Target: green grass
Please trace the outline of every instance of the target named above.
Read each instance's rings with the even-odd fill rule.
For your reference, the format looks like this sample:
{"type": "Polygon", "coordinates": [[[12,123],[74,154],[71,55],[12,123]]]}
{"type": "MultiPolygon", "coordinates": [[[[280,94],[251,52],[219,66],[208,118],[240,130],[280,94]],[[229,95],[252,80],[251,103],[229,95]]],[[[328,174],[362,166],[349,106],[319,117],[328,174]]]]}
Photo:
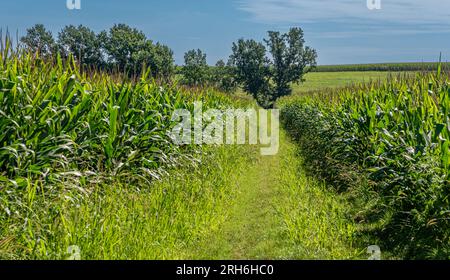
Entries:
{"type": "Polygon", "coordinates": [[[168,135],[174,124],[170,119],[173,111],[178,108],[192,109],[194,100],[202,100],[204,107],[222,108],[253,105],[247,101],[230,97],[212,90],[186,90],[158,84],[144,75],[137,81],[111,77],[97,72],[89,76],[81,73],[73,60],[48,62],[28,54],[11,53],[7,47],[0,55],[0,128],[3,132],[0,138],[0,259],[65,259],[68,247],[74,245],[80,247],[83,259],[126,259],[181,258],[180,248],[213,226],[222,202],[226,202],[229,182],[233,169],[251,158],[245,151],[231,150],[224,152],[219,149],[206,156],[198,146],[175,146],[168,135]],[[231,163],[227,167],[221,160],[231,163]]]}
{"type": "MultiPolygon", "coordinates": [[[[321,65],[314,69],[315,72],[333,72],[356,71],[378,71],[387,72],[410,71],[433,71],[437,68],[438,62],[413,62],[409,63],[383,63],[361,64],[356,64],[334,65],[321,65]]],[[[450,63],[442,63],[442,67],[446,70],[448,70],[450,66],[450,63]]]]}
{"type": "MultiPolygon", "coordinates": [[[[358,72],[311,72],[305,75],[305,82],[298,84],[292,84],[293,95],[297,95],[305,93],[317,92],[336,89],[373,81],[386,81],[390,76],[404,75],[408,75],[408,72],[404,73],[377,72],[375,71],[362,71],[358,72]]],[[[235,95],[244,98],[250,98],[242,89],[238,89],[235,95]]]]}
{"type": "Polygon", "coordinates": [[[359,72],[311,73],[306,76],[307,82],[294,88],[295,96],[280,102],[287,131],[294,141],[281,132],[279,155],[262,158],[256,146],[175,146],[166,134],[174,125],[170,118],[174,108],[192,109],[193,100],[203,100],[205,109],[254,106],[253,101],[239,94],[232,97],[210,89],[189,89],[157,84],[145,75],[135,81],[94,73],[90,76],[80,73],[74,60],[47,62],[27,54],[20,56],[5,49],[0,55],[0,152],[0,259],[64,259],[69,257],[68,248],[77,245],[82,259],[364,259],[365,249],[375,241],[405,257],[416,256],[442,258],[448,256],[448,218],[449,116],[448,80],[429,75],[411,80],[388,80],[388,72],[359,72]],[[379,82],[334,93],[333,89],[371,81],[379,82]],[[300,94],[319,90],[323,95],[300,94]]]}
{"type": "Polygon", "coordinates": [[[297,147],[281,132],[280,151],[276,156],[266,157],[260,157],[244,166],[243,176],[238,177],[232,186],[235,194],[224,221],[220,226],[211,230],[209,237],[194,243],[189,258],[199,259],[351,259],[364,257],[364,245],[362,249],[353,241],[356,227],[348,217],[349,205],[337,194],[325,189],[323,184],[306,175],[302,168],[302,162],[297,153],[297,147]]]}
{"type": "Polygon", "coordinates": [[[329,89],[333,89],[345,87],[350,86],[356,84],[367,83],[371,81],[386,80],[392,75],[396,75],[399,73],[380,72],[368,71],[366,72],[363,71],[359,72],[314,72],[308,73],[305,77],[306,81],[303,83],[298,85],[296,84],[293,85],[293,94],[299,94],[307,92],[318,91],[323,91],[329,89]]]}
{"type": "Polygon", "coordinates": [[[281,139],[284,141],[283,149],[279,155],[279,172],[277,180],[280,195],[276,196],[274,204],[283,221],[287,239],[290,244],[288,248],[286,257],[296,259],[362,259],[367,258],[365,248],[369,245],[360,243],[357,238],[357,225],[351,218],[351,205],[345,198],[326,186],[323,182],[307,174],[304,165],[303,158],[300,154],[298,148],[288,137],[283,135],[281,139]]]}
{"type": "MultiPolygon", "coordinates": [[[[28,201],[26,216],[20,220],[11,220],[2,226],[2,245],[0,249],[0,259],[63,259],[68,257],[67,250],[70,246],[76,245],[81,249],[81,259],[184,259],[190,254],[191,243],[202,239],[221,224],[227,204],[233,197],[233,182],[239,177],[245,175],[240,172],[253,157],[255,151],[241,146],[228,146],[206,149],[198,166],[189,166],[170,170],[164,178],[145,187],[139,187],[117,183],[92,185],[91,188],[67,190],[52,197],[41,194],[28,201]]],[[[22,194],[27,197],[33,194],[33,186],[22,194]]]]}

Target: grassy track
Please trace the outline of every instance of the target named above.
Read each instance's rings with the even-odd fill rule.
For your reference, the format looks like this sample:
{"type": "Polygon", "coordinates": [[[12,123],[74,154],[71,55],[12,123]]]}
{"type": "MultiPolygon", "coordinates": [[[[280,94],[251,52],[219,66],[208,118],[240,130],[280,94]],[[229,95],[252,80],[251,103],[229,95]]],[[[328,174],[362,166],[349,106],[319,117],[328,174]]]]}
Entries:
{"type": "Polygon", "coordinates": [[[348,207],[335,194],[328,191],[320,184],[305,176],[299,168],[301,163],[297,155],[295,146],[282,133],[280,153],[272,157],[260,157],[245,169],[242,176],[237,177],[234,185],[237,191],[234,201],[229,208],[227,216],[223,224],[211,232],[209,237],[201,240],[193,246],[191,258],[200,259],[326,259],[358,258],[358,252],[351,245],[355,227],[346,217],[348,207]]]}

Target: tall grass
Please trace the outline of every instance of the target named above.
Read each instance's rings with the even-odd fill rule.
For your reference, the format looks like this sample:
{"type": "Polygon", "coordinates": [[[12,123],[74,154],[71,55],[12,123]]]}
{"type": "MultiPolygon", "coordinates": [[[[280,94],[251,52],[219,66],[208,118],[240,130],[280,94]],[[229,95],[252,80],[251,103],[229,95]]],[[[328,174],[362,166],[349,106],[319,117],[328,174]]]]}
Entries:
{"type": "Polygon", "coordinates": [[[320,175],[342,192],[351,193],[360,206],[355,208],[355,219],[370,236],[375,236],[384,247],[405,258],[450,258],[450,186],[449,182],[450,106],[450,88],[449,81],[440,68],[437,74],[420,74],[411,78],[394,78],[384,83],[374,83],[333,93],[325,93],[299,97],[281,102],[283,123],[286,128],[301,146],[307,161],[307,167],[316,174],[320,175]]]}

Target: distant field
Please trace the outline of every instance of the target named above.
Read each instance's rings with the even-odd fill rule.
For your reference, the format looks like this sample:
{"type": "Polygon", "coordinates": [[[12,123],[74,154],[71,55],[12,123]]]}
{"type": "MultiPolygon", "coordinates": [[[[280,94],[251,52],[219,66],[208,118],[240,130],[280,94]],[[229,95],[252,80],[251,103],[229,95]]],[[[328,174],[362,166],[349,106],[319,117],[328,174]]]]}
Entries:
{"type": "MultiPolygon", "coordinates": [[[[293,94],[297,94],[325,89],[340,88],[359,83],[368,82],[375,80],[385,80],[391,75],[397,75],[398,73],[383,72],[371,71],[361,71],[357,72],[314,72],[308,73],[305,77],[306,81],[298,85],[294,83],[292,86],[293,90],[293,94]]],[[[251,98],[240,89],[239,88],[235,94],[244,98],[251,98]]]]}
{"type": "Polygon", "coordinates": [[[352,84],[365,82],[369,82],[372,80],[384,80],[388,78],[393,73],[387,72],[365,71],[361,71],[357,72],[314,72],[308,73],[305,77],[306,81],[299,85],[293,84],[293,94],[299,93],[318,90],[329,88],[335,88],[344,87],[352,84]]]}
{"type": "MultiPolygon", "coordinates": [[[[416,63],[390,63],[368,64],[359,64],[337,65],[323,65],[319,66],[312,71],[316,72],[331,72],[354,71],[383,71],[387,72],[410,71],[433,71],[437,69],[437,62],[418,62],[416,63]]],[[[442,64],[444,70],[450,70],[450,63],[446,62],[442,64]]]]}

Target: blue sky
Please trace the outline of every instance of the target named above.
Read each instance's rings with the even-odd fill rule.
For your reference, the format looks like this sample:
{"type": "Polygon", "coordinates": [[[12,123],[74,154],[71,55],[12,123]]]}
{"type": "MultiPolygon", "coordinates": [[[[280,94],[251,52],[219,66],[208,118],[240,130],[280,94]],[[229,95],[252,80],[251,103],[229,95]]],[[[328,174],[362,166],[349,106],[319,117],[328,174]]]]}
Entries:
{"type": "Polygon", "coordinates": [[[341,64],[383,62],[436,61],[441,51],[445,60],[450,60],[450,0],[381,0],[381,10],[368,10],[366,0],[164,0],[120,0],[81,0],[81,10],[67,10],[65,0],[17,0],[13,1],[1,0],[0,27],[8,29],[13,33],[23,34],[27,28],[36,23],[42,23],[55,34],[64,26],[70,24],[83,24],[97,31],[107,29],[115,23],[126,23],[145,32],[150,39],[169,45],[174,51],[177,63],[182,63],[183,53],[190,49],[199,48],[207,53],[209,63],[213,64],[219,59],[225,59],[229,56],[232,42],[242,37],[262,40],[267,30],[287,31],[290,26],[301,26],[304,30],[307,44],[316,49],[319,55],[319,64],[341,64]]]}

